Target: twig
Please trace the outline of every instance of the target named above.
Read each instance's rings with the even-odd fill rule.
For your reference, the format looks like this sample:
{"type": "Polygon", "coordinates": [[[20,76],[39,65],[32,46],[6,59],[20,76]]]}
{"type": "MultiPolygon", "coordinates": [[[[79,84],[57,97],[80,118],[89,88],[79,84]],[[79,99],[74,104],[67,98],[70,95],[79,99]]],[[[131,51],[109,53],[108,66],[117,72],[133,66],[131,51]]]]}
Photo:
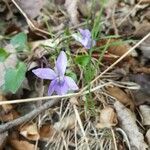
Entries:
{"type": "Polygon", "coordinates": [[[1,133],[12,128],[17,126],[21,124],[30,120],[38,115],[44,111],[51,107],[59,101],[61,99],[55,99],[50,101],[49,101],[39,107],[40,108],[35,109],[27,114],[21,117],[9,122],[2,125],[0,125],[0,133],[1,133]]]}
{"type": "Polygon", "coordinates": [[[14,100],[4,101],[0,101],[0,105],[9,104],[23,103],[28,102],[38,101],[47,100],[55,99],[68,98],[79,96],[85,95],[90,93],[91,92],[95,92],[95,91],[100,89],[101,88],[112,84],[112,82],[107,82],[109,83],[105,83],[101,85],[95,87],[90,90],[90,91],[88,90],[84,92],[80,93],[81,92],[76,93],[72,93],[63,95],[55,95],[51,96],[39,97],[34,98],[22,99],[14,100]]]}

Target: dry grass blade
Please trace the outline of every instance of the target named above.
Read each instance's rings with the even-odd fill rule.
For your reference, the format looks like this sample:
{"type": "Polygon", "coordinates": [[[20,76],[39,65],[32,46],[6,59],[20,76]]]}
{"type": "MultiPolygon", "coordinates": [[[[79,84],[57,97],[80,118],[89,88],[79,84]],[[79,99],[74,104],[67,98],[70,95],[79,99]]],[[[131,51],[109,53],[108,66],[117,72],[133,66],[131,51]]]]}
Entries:
{"type": "Polygon", "coordinates": [[[79,125],[81,130],[86,143],[87,149],[88,150],[90,150],[89,143],[88,145],[88,140],[85,133],[82,123],[81,119],[78,112],[77,108],[74,104],[74,111],[79,125]]]}
{"type": "Polygon", "coordinates": [[[15,100],[5,101],[0,101],[0,105],[9,104],[23,103],[28,102],[38,101],[47,100],[57,99],[68,98],[81,96],[91,93],[89,92],[94,92],[100,89],[101,88],[112,84],[112,82],[107,82],[109,83],[105,83],[101,85],[95,87],[90,90],[90,91],[88,90],[84,92],[80,93],[81,92],[76,93],[72,93],[63,95],[56,95],[52,96],[38,97],[34,98],[22,99],[15,100]]]}

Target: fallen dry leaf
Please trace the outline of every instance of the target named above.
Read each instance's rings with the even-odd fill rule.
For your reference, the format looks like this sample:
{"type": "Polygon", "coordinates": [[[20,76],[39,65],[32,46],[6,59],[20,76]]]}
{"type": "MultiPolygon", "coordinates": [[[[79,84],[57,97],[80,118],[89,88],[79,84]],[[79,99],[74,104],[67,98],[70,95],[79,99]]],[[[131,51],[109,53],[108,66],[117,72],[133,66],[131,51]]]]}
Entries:
{"type": "Polygon", "coordinates": [[[132,99],[121,89],[118,87],[114,86],[112,87],[107,87],[107,89],[108,93],[119,101],[123,104],[127,106],[130,106],[133,110],[134,106],[132,99]]]}
{"type": "Polygon", "coordinates": [[[76,119],[76,117],[73,113],[73,115],[68,116],[64,118],[58,122],[57,121],[54,125],[54,128],[58,131],[70,130],[70,129],[74,128],[76,119]]]}
{"type": "Polygon", "coordinates": [[[8,134],[7,132],[3,132],[5,133],[1,133],[0,136],[0,150],[3,150],[7,140],[8,134]]]}
{"type": "Polygon", "coordinates": [[[150,125],[150,106],[146,105],[140,105],[139,108],[143,118],[143,125],[150,125]]]}
{"type": "MultiPolygon", "coordinates": [[[[86,0],[82,0],[78,1],[78,8],[81,14],[85,17],[86,17],[90,16],[91,4],[91,3],[86,0]]],[[[95,13],[95,10],[94,11],[95,13]]]]}
{"type": "Polygon", "coordinates": [[[78,102],[77,98],[73,97],[71,98],[70,99],[70,103],[73,105],[75,105],[79,106],[79,102],[78,102]]]}
{"type": "Polygon", "coordinates": [[[143,134],[140,132],[136,123],[136,119],[134,114],[131,111],[118,101],[117,100],[114,104],[114,106],[116,110],[118,118],[118,119],[120,123],[121,128],[125,131],[130,141],[131,147],[132,149],[136,148],[138,150],[146,150],[147,147],[148,149],[148,145],[145,143],[143,134]]]}
{"type": "Polygon", "coordinates": [[[149,129],[146,134],[146,138],[149,145],[150,145],[150,129],[149,129]]]}
{"type": "Polygon", "coordinates": [[[21,0],[16,0],[17,3],[28,16],[33,19],[39,15],[40,13],[40,11],[44,5],[45,0],[44,2],[44,0],[25,0],[27,1],[21,0]]]}
{"type": "MultiPolygon", "coordinates": [[[[126,36],[127,37],[133,35],[134,31],[135,31],[135,27],[133,23],[130,19],[128,19],[124,20],[121,24],[122,25],[119,25],[118,29],[119,35],[126,36]]],[[[117,21],[118,23],[121,21],[117,21]]]]}
{"type": "Polygon", "coordinates": [[[56,132],[56,131],[52,125],[48,124],[44,125],[40,128],[40,134],[39,132],[40,136],[40,140],[47,141],[52,137],[53,137],[56,132]]]}
{"type": "MultiPolygon", "coordinates": [[[[143,22],[143,23],[138,25],[135,32],[134,33],[134,37],[140,39],[141,39],[145,36],[150,32],[150,23],[149,22],[147,23],[143,22]]],[[[150,38],[149,36],[146,40],[141,43],[138,47],[141,51],[144,57],[145,58],[146,58],[150,59],[150,38]]]]}
{"type": "Polygon", "coordinates": [[[150,74],[150,68],[146,67],[138,67],[134,68],[134,72],[135,71],[138,73],[150,74]]]}
{"type": "MultiPolygon", "coordinates": [[[[12,110],[13,108],[13,106],[9,104],[5,105],[2,105],[2,107],[5,113],[6,113],[12,110]]],[[[0,92],[0,101],[6,101],[7,100],[5,96],[4,96],[2,92],[0,92]]]]}
{"type": "MultiPolygon", "coordinates": [[[[108,52],[117,56],[121,56],[127,52],[130,48],[130,46],[126,43],[121,40],[117,39],[111,39],[110,42],[110,44],[116,43],[116,45],[111,46],[108,48],[108,52]]],[[[126,59],[129,58],[130,54],[129,53],[126,57],[126,59]]]]}
{"type": "Polygon", "coordinates": [[[116,125],[117,124],[117,120],[116,113],[115,113],[113,108],[109,107],[105,107],[105,108],[101,110],[100,115],[100,123],[99,123],[95,126],[98,128],[109,128],[116,125]]]}
{"type": "MultiPolygon", "coordinates": [[[[2,110],[0,116],[0,120],[5,122],[6,121],[10,121],[15,119],[19,117],[19,115],[17,111],[15,111],[13,106],[9,104],[4,105],[0,106],[1,108],[2,106],[2,110]]],[[[5,96],[5,95],[2,94],[2,92],[0,92],[0,101],[6,101],[7,100],[5,96]]]]}
{"type": "MultiPolygon", "coordinates": [[[[144,42],[143,41],[139,47],[142,52],[143,56],[144,56],[144,58],[150,59],[150,37],[148,37],[144,42]]],[[[150,31],[149,30],[149,32],[150,32],[150,31]]]]}
{"type": "Polygon", "coordinates": [[[130,75],[130,79],[134,82],[135,82],[140,85],[140,91],[144,92],[145,94],[150,95],[150,89],[149,91],[150,87],[150,76],[147,74],[134,74],[136,75],[132,74],[134,75],[130,75]]]}
{"type": "Polygon", "coordinates": [[[138,24],[134,33],[133,34],[135,38],[139,38],[140,39],[147,35],[150,31],[150,23],[147,23],[143,22],[142,24],[138,24]]]}
{"type": "Polygon", "coordinates": [[[141,73],[143,74],[136,74],[130,75],[130,81],[131,79],[134,83],[135,82],[140,85],[140,89],[138,90],[136,90],[132,92],[135,100],[135,104],[137,105],[146,104],[144,103],[150,104],[150,89],[149,91],[150,87],[150,76],[147,74],[141,73]]]}
{"type": "Polygon", "coordinates": [[[66,0],[65,2],[65,6],[68,13],[70,17],[71,23],[74,25],[76,25],[80,23],[78,19],[79,14],[78,11],[78,0],[74,0],[70,1],[71,0],[66,0]]]}
{"type": "Polygon", "coordinates": [[[35,145],[30,143],[26,141],[21,140],[17,139],[19,140],[15,139],[16,140],[12,139],[13,140],[9,139],[11,140],[9,141],[12,148],[14,148],[16,150],[35,150],[35,145]]]}
{"type": "MultiPolygon", "coordinates": [[[[108,50],[107,48],[108,53],[110,53],[117,56],[116,58],[120,57],[121,56],[127,52],[130,48],[130,46],[126,43],[119,39],[103,39],[99,41],[98,41],[96,46],[99,47],[107,45],[107,44],[111,46],[108,46],[108,50]]],[[[125,60],[129,59],[131,55],[132,54],[128,54],[124,59],[125,60]]]]}
{"type": "Polygon", "coordinates": [[[19,114],[14,110],[9,111],[11,112],[5,113],[0,115],[0,121],[6,122],[11,121],[19,117],[19,114]]]}
{"type": "Polygon", "coordinates": [[[28,139],[31,140],[35,141],[38,140],[40,136],[39,135],[37,126],[34,122],[33,124],[28,124],[24,126],[21,126],[20,133],[22,135],[28,139]]]}

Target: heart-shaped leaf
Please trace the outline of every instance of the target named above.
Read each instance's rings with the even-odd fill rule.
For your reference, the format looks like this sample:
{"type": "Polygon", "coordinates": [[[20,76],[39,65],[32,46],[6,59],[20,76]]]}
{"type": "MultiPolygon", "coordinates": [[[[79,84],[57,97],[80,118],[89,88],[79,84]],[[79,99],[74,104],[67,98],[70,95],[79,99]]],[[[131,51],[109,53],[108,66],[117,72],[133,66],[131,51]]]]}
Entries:
{"type": "Polygon", "coordinates": [[[27,69],[25,64],[23,62],[19,62],[16,68],[14,69],[15,68],[10,68],[6,70],[5,77],[5,79],[4,90],[9,91],[13,93],[16,93],[19,88],[20,87],[22,83],[25,78],[26,69],[27,69]]]}
{"type": "Polygon", "coordinates": [[[28,50],[27,41],[27,35],[24,33],[22,32],[18,34],[14,36],[13,36],[10,42],[15,48],[17,51],[21,51],[28,50]]]}
{"type": "Polygon", "coordinates": [[[89,63],[90,59],[91,58],[87,55],[83,55],[81,56],[77,56],[75,60],[77,64],[78,64],[84,67],[85,66],[89,63]]]}
{"type": "Polygon", "coordinates": [[[4,62],[5,60],[9,55],[9,53],[4,50],[6,49],[0,48],[0,62],[4,62]]]}

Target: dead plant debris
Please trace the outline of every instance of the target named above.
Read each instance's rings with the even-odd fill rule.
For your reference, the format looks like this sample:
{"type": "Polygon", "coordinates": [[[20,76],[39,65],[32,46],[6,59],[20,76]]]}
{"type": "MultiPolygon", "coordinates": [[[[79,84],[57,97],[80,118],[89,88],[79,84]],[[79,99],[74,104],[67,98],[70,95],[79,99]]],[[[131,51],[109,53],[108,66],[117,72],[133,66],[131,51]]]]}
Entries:
{"type": "Polygon", "coordinates": [[[129,149],[146,150],[150,144],[150,110],[149,106],[150,102],[150,25],[150,0],[105,0],[101,1],[97,0],[26,0],[2,0],[0,3],[0,150],[6,149],[27,150],[41,150],[45,149],[60,150],[66,149],[71,150],[94,150],[98,149],[109,150],[122,150],[129,149]]]}

